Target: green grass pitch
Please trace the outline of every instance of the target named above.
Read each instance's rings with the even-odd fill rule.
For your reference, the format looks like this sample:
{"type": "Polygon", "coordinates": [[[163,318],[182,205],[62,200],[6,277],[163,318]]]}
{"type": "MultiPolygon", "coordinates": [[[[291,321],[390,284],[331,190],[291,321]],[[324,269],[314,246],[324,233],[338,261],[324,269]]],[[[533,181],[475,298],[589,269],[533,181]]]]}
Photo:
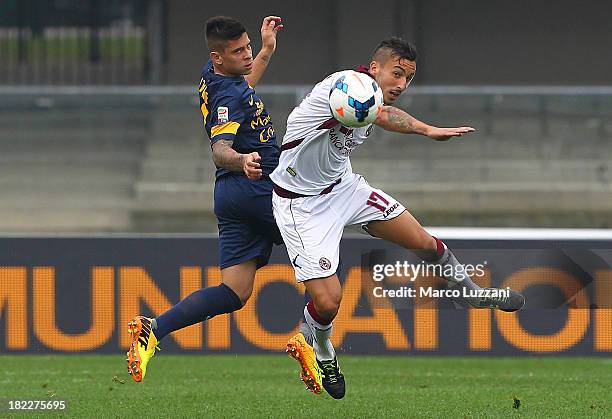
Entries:
{"type": "MultiPolygon", "coordinates": [[[[54,356],[0,355],[0,398],[6,406],[7,399],[66,400],[69,408],[62,414],[71,417],[135,417],[142,418],[165,417],[314,417],[325,418],[348,417],[424,417],[440,418],[473,417],[612,417],[612,358],[528,358],[376,356],[341,356],[339,360],[347,381],[347,396],[339,402],[324,394],[316,396],[308,392],[298,378],[297,363],[284,355],[167,355],[162,352],[153,359],[144,383],[134,383],[126,371],[123,356],[71,355],[54,356]]],[[[48,417],[53,414],[39,412],[26,417],[48,417]]],[[[8,413],[0,410],[0,418],[8,413]]]]}

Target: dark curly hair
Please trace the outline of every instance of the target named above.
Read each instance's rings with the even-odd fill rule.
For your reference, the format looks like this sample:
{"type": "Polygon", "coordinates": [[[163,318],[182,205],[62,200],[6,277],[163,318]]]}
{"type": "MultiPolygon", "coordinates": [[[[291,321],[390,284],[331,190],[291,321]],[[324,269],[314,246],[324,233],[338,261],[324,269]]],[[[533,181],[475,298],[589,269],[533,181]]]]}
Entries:
{"type": "Polygon", "coordinates": [[[246,32],[245,26],[240,22],[234,18],[223,16],[216,16],[207,20],[205,24],[205,33],[207,45],[210,51],[223,51],[224,48],[227,41],[236,39],[246,32]]]}
{"type": "Polygon", "coordinates": [[[391,37],[381,41],[381,42],[375,49],[372,55],[372,61],[378,61],[385,62],[388,58],[393,56],[398,58],[416,62],[417,58],[417,48],[410,42],[398,37],[391,37]]]}

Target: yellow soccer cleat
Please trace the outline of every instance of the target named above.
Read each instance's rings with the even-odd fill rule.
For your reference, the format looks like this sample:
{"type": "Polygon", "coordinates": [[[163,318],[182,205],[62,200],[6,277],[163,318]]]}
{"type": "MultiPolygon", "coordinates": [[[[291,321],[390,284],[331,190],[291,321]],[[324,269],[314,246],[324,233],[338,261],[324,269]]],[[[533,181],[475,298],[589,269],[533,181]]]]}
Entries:
{"type": "Polygon", "coordinates": [[[286,350],[287,354],[297,360],[301,367],[300,376],[301,380],[305,383],[308,389],[315,394],[320,394],[322,387],[322,374],[316,359],[314,348],[309,344],[307,342],[303,334],[300,332],[292,337],[287,344],[286,350]]]}
{"type": "Polygon", "coordinates": [[[151,329],[151,319],[143,316],[137,316],[128,322],[128,333],[130,333],[132,340],[129,351],[127,353],[127,368],[129,373],[136,382],[141,382],[145,376],[148,363],[158,349],[157,345],[158,341],[151,329]]]}

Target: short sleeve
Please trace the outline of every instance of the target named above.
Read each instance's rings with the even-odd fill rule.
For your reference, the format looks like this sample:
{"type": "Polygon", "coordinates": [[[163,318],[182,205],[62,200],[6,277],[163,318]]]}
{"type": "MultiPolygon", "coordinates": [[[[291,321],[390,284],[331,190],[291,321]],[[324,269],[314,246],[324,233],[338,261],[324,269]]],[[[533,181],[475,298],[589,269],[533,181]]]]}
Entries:
{"type": "Polygon", "coordinates": [[[233,141],[240,126],[245,120],[245,114],[239,97],[224,96],[213,102],[210,112],[210,137],[211,145],[220,140],[231,140],[233,141]]]}

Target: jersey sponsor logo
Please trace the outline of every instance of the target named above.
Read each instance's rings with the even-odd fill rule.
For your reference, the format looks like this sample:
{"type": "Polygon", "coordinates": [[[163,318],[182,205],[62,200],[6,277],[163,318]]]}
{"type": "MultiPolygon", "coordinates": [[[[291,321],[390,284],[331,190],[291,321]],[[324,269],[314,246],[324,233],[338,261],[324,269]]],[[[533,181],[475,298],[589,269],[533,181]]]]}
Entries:
{"type": "Polygon", "coordinates": [[[255,116],[259,117],[263,113],[264,109],[264,105],[263,101],[259,100],[260,101],[255,102],[257,109],[255,113],[255,116]]]}
{"type": "Polygon", "coordinates": [[[353,136],[354,130],[346,127],[344,126],[340,126],[339,131],[346,136],[344,137],[348,139],[353,139],[353,136]]]}
{"type": "Polygon", "coordinates": [[[274,128],[271,126],[267,128],[262,130],[259,136],[260,142],[262,143],[266,143],[275,135],[274,128]]]}
{"type": "Polygon", "coordinates": [[[339,130],[335,128],[330,129],[329,133],[329,137],[332,144],[338,151],[340,155],[345,157],[349,157],[351,153],[359,144],[356,140],[353,139],[353,129],[346,129],[345,127],[341,126],[339,130]],[[338,134],[343,134],[343,139],[342,137],[338,134]]]}
{"type": "Polygon", "coordinates": [[[290,175],[294,177],[297,176],[297,171],[292,167],[290,166],[286,168],[286,170],[290,175]]]}
{"type": "Polygon", "coordinates": [[[270,124],[271,119],[270,115],[264,116],[266,117],[257,116],[251,121],[250,125],[252,129],[257,129],[255,128],[262,126],[266,126],[269,122],[270,124]]]}
{"type": "Polygon", "coordinates": [[[251,120],[250,125],[251,129],[255,130],[261,127],[262,129],[259,135],[259,141],[264,144],[274,137],[275,133],[273,126],[271,124],[271,119],[270,115],[261,116],[264,111],[264,105],[262,101],[258,100],[254,102],[253,95],[251,95],[248,103],[252,106],[253,102],[257,108],[253,115],[253,119],[251,120]]]}
{"type": "Polygon", "coordinates": [[[329,270],[331,267],[331,263],[328,258],[322,257],[321,257],[319,261],[319,263],[320,267],[324,270],[329,270]]]}
{"type": "Polygon", "coordinates": [[[248,101],[249,106],[251,106],[255,105],[256,107],[255,114],[254,112],[254,117],[257,117],[263,114],[265,107],[263,101],[259,99],[255,100],[254,96],[251,94],[248,101]]]}
{"type": "Polygon", "coordinates": [[[228,122],[229,120],[229,111],[228,107],[221,106],[217,108],[217,124],[223,124],[228,122]]]}

